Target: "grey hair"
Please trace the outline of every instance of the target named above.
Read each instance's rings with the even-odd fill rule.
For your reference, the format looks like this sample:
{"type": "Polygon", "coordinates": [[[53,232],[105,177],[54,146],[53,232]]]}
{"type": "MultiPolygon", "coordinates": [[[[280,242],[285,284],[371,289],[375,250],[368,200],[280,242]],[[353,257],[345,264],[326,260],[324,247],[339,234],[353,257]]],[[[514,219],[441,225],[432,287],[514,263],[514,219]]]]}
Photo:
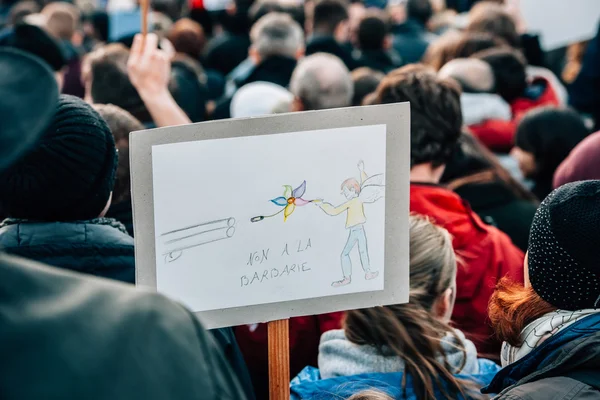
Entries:
{"type": "Polygon", "coordinates": [[[250,34],[252,45],[262,59],[274,55],[286,56],[296,58],[299,50],[304,49],[304,33],[301,27],[290,15],[283,13],[271,12],[260,18],[252,27],[250,34]]]}
{"type": "Polygon", "coordinates": [[[339,58],[330,54],[322,53],[316,53],[301,60],[294,71],[290,83],[290,91],[303,103],[305,110],[318,110],[351,106],[354,91],[352,79],[349,70],[339,58]]]}

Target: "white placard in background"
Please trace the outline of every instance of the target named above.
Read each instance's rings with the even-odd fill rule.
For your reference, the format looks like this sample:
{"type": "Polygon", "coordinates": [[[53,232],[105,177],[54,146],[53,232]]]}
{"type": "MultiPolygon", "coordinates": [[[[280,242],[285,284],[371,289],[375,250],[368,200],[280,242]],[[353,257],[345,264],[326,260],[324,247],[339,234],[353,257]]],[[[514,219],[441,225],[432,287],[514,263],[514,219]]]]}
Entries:
{"type": "Polygon", "coordinates": [[[521,0],[521,11],[526,22],[528,32],[540,34],[541,45],[544,50],[550,50],[564,46],[571,43],[592,38],[597,33],[600,20],[600,0],[521,0]]]}

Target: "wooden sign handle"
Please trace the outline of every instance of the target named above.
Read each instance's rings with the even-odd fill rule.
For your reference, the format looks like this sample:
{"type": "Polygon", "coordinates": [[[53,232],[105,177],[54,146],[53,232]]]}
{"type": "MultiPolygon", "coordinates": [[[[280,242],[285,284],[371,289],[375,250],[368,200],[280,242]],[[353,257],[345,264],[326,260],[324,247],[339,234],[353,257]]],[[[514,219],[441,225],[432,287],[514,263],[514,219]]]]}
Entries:
{"type": "Polygon", "coordinates": [[[290,390],[289,386],[290,380],[289,323],[288,319],[268,322],[268,350],[269,372],[269,386],[270,400],[290,400],[290,390]]]}
{"type": "Polygon", "coordinates": [[[148,32],[148,22],[149,4],[149,0],[140,0],[141,8],[141,31],[142,29],[143,42],[145,42],[145,39],[148,32]]]}

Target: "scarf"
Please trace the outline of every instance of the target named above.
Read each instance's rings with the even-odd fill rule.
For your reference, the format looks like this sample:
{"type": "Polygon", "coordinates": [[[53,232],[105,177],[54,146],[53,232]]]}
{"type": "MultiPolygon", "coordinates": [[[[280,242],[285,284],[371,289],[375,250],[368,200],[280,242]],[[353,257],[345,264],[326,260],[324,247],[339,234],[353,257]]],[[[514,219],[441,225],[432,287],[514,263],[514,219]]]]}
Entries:
{"type": "MultiPolygon", "coordinates": [[[[319,348],[318,363],[321,376],[324,379],[340,376],[348,376],[369,373],[383,373],[404,372],[405,363],[402,358],[392,354],[382,354],[374,347],[367,345],[357,345],[347,340],[343,330],[333,330],[325,332],[322,336],[319,348]]],[[[441,362],[447,361],[453,374],[459,373],[471,375],[480,373],[476,349],[473,343],[467,339],[461,331],[455,330],[458,339],[449,333],[441,339],[443,348],[445,352],[445,359],[440,355],[438,359],[441,362]],[[465,361],[462,370],[458,369],[465,361]]]]}
{"type": "Polygon", "coordinates": [[[565,329],[574,323],[590,315],[600,312],[600,310],[594,309],[585,309],[576,311],[559,310],[546,314],[527,325],[521,333],[521,346],[513,346],[505,342],[503,343],[501,353],[501,362],[503,368],[521,359],[533,351],[546,340],[552,336],[565,329]]]}

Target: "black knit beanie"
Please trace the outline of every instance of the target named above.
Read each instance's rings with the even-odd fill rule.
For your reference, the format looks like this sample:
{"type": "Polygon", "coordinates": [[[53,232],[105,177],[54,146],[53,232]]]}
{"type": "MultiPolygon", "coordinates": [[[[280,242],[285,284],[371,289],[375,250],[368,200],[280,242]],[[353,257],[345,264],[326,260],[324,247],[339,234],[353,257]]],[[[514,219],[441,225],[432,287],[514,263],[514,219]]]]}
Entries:
{"type": "Polygon", "coordinates": [[[112,133],[104,120],[92,107],[77,97],[61,95],[53,120],[36,145],[10,168],[0,174],[0,208],[8,217],[47,221],[65,221],[86,220],[98,217],[104,209],[113,189],[117,159],[117,153],[112,133]]]}
{"type": "Polygon", "coordinates": [[[540,297],[552,305],[565,310],[576,310],[600,307],[600,262],[598,262],[598,251],[600,247],[600,180],[569,183],[552,192],[541,204],[534,218],[529,241],[528,255],[529,277],[532,287],[540,297]]]}

